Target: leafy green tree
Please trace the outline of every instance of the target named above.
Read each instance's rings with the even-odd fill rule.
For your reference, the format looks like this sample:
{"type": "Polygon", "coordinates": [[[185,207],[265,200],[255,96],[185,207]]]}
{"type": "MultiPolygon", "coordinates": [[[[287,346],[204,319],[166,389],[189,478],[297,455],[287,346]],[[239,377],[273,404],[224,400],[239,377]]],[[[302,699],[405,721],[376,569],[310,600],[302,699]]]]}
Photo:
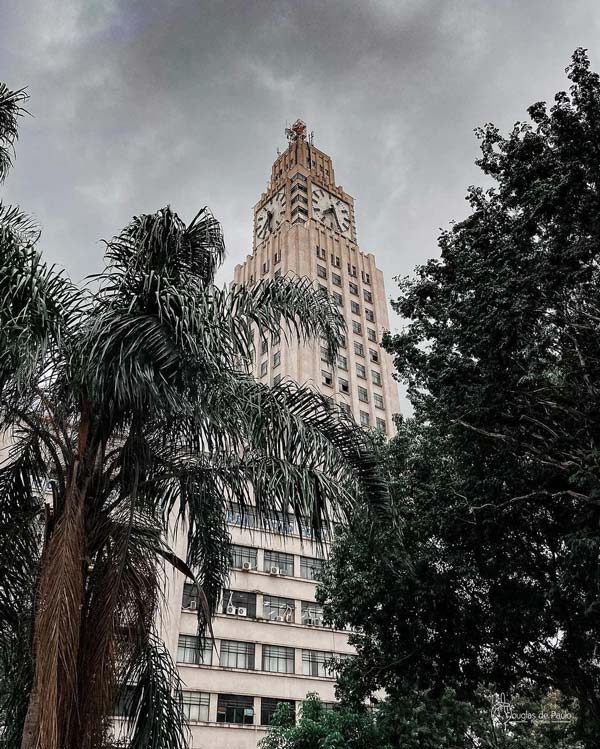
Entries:
{"type": "MultiPolygon", "coordinates": [[[[318,537],[331,518],[348,516],[360,489],[374,506],[387,494],[365,434],[320,394],[286,381],[271,389],[247,374],[256,343],[285,333],[302,339],[323,337],[333,362],[343,333],[343,320],[331,299],[303,279],[280,279],[224,289],[214,286],[215,273],[225,254],[221,228],[205,207],[187,225],[168,207],[157,212],[136,217],[106,245],[106,269],[81,290],[44,263],[36,246],[37,234],[20,214],[2,208],[0,239],[0,429],[10,444],[0,468],[0,624],[3,640],[0,709],[6,723],[3,744],[11,749],[95,749],[106,745],[109,717],[121,684],[135,687],[124,694],[131,716],[130,749],[177,749],[186,745],[186,735],[177,673],[154,631],[164,563],[195,579],[202,596],[199,632],[209,623],[228,571],[229,545],[226,517],[231,501],[246,509],[252,504],[265,523],[290,509],[297,518],[308,517],[318,537]],[[177,558],[166,543],[169,520],[184,524],[189,538],[186,560],[177,558]],[[52,492],[45,502],[43,488],[49,482],[52,492]]],[[[0,88],[0,145],[14,144],[19,97],[0,88]]]]}
{"type": "Polygon", "coordinates": [[[570,91],[558,93],[550,110],[541,102],[529,108],[530,123],[518,123],[507,137],[491,124],[478,131],[483,151],[478,163],[494,186],[469,189],[470,216],[440,235],[441,257],[417,268],[413,277],[401,280],[396,310],[408,321],[402,333],[385,337],[400,377],[407,383],[416,416],[403,424],[385,455],[397,525],[373,532],[366,517],[342,532],[323,586],[332,618],[355,625],[359,659],[341,678],[340,691],[355,701],[383,685],[396,705],[422,691],[439,701],[449,687],[460,701],[475,705],[482,682],[510,695],[528,683],[539,701],[552,689],[577,707],[577,735],[591,748],[600,742],[600,670],[597,655],[599,628],[600,480],[597,445],[600,439],[600,276],[600,78],[591,70],[584,50],[577,50],[569,67],[570,91]]]}
{"type": "Polygon", "coordinates": [[[375,749],[392,749],[387,744],[383,743],[374,718],[366,709],[356,710],[341,706],[330,709],[326,709],[317,694],[309,694],[303,702],[297,724],[288,705],[283,703],[278,706],[268,730],[267,736],[259,742],[260,749],[375,749]]]}

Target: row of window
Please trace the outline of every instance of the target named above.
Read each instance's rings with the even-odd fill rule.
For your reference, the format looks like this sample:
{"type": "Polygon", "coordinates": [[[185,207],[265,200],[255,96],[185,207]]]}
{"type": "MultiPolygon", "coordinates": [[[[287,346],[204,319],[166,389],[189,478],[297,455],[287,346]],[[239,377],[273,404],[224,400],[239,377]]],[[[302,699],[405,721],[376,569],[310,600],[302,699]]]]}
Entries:
{"type": "MultiPolygon", "coordinates": [[[[323,626],[323,606],[315,601],[300,601],[299,619],[296,615],[296,600],[289,598],[265,593],[262,597],[262,604],[263,618],[276,622],[295,623],[318,626],[323,626]]],[[[224,590],[222,604],[222,613],[253,618],[257,618],[257,594],[253,592],[230,590],[224,590]]],[[[182,602],[182,608],[188,610],[197,610],[199,602],[198,590],[194,584],[186,583],[184,587],[182,602]]]]}
{"type": "MultiPolygon", "coordinates": [[[[313,529],[308,519],[301,517],[299,521],[287,513],[276,513],[269,517],[260,517],[251,509],[242,510],[238,503],[231,503],[227,516],[227,522],[244,528],[261,530],[275,533],[288,534],[296,534],[308,538],[312,537],[313,529]]],[[[311,564],[321,560],[313,560],[307,557],[300,557],[300,568],[302,576],[302,559],[308,559],[311,564]]]]}
{"type": "MultiPolygon", "coordinates": [[[[233,668],[243,670],[259,670],[270,673],[287,674],[296,674],[295,654],[296,649],[292,647],[266,644],[262,645],[262,660],[260,670],[256,666],[256,643],[221,639],[217,646],[218,665],[223,668],[233,668]]],[[[339,661],[346,659],[349,655],[317,650],[302,649],[301,662],[302,675],[311,677],[334,678],[339,661]]],[[[214,646],[208,638],[203,642],[197,635],[180,635],[178,639],[177,663],[189,665],[213,665],[214,646]]]]}
{"type": "MultiPolygon", "coordinates": [[[[316,247],[316,254],[319,259],[326,260],[327,253],[326,250],[318,245],[316,247]]],[[[363,282],[367,285],[371,285],[371,278],[369,273],[361,270],[361,277],[363,282]]],[[[356,278],[357,276],[357,267],[348,262],[348,272],[351,277],[356,278]]],[[[341,267],[340,258],[332,253],[331,256],[331,262],[334,267],[339,268],[341,267]]],[[[372,297],[371,292],[365,290],[364,295],[365,301],[372,302],[372,297]]],[[[322,268],[325,274],[321,276],[326,279],[326,269],[322,268]]]]}

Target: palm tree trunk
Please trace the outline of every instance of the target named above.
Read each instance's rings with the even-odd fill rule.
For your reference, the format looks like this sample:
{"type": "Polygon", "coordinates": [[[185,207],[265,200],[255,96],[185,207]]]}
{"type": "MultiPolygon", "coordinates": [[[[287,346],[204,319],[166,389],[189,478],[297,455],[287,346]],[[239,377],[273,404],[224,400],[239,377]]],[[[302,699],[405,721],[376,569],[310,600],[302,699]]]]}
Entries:
{"type": "Polygon", "coordinates": [[[74,465],[66,495],[62,516],[56,525],[43,553],[34,622],[33,655],[34,668],[33,683],[21,745],[21,749],[62,749],[68,745],[73,712],[77,710],[78,694],[78,657],[83,596],[84,526],[83,497],[77,482],[78,460],[74,465]]]}

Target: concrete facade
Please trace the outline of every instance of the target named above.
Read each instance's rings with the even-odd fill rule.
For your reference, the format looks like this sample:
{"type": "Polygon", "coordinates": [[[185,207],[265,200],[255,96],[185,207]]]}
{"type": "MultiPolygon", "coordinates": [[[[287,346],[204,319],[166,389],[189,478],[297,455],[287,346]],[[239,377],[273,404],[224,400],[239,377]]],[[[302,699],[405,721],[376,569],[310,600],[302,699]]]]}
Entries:
{"type": "MultiPolygon", "coordinates": [[[[202,653],[194,651],[197,601],[178,573],[169,582],[169,605],[162,622],[162,632],[185,684],[185,702],[191,724],[194,749],[255,749],[277,700],[290,700],[296,707],[308,692],[317,692],[326,704],[335,701],[334,680],[327,668],[329,658],[352,654],[345,632],[323,627],[315,593],[320,553],[310,540],[310,528],[299,530],[292,521],[286,531],[258,529],[253,516],[241,517],[232,507],[229,519],[234,551],[234,568],[220,610],[213,622],[216,645],[202,653]]],[[[308,346],[282,339],[256,351],[255,374],[260,381],[274,383],[282,376],[313,385],[347,409],[362,425],[393,431],[392,415],[400,410],[390,357],[380,347],[381,332],[389,325],[383,278],[372,254],[363,253],[356,244],[353,198],[335,183],[332,161],[308,141],[301,122],[289,131],[290,145],[273,165],[270,185],[255,207],[253,254],[235,268],[235,282],[251,285],[261,279],[288,274],[306,276],[335,294],[348,324],[346,343],[335,369],[322,359],[319,343],[308,346]]],[[[185,554],[183,538],[178,539],[178,551],[185,554]]]]}

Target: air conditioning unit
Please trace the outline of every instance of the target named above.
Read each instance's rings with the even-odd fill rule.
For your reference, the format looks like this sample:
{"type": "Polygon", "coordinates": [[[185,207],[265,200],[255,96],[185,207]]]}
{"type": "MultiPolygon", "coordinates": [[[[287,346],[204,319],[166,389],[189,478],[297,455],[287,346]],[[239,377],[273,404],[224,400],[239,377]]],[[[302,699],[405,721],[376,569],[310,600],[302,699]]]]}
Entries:
{"type": "Polygon", "coordinates": [[[231,605],[228,605],[226,608],[226,613],[230,615],[235,615],[237,610],[235,606],[231,605]]]}
{"type": "Polygon", "coordinates": [[[194,611],[197,610],[198,606],[198,604],[196,600],[190,600],[186,609],[194,611]]]}
{"type": "Polygon", "coordinates": [[[311,626],[314,624],[314,620],[312,618],[308,617],[303,620],[303,623],[306,625],[311,626]]]}
{"type": "Polygon", "coordinates": [[[237,610],[237,615],[240,616],[247,616],[247,609],[243,607],[238,607],[237,610]]]}
{"type": "Polygon", "coordinates": [[[244,562],[242,565],[242,570],[245,571],[251,571],[252,569],[252,564],[249,562],[244,562]]]}
{"type": "Polygon", "coordinates": [[[279,567],[275,566],[271,566],[269,572],[270,575],[274,575],[276,576],[280,574],[280,570],[279,567]]]}

